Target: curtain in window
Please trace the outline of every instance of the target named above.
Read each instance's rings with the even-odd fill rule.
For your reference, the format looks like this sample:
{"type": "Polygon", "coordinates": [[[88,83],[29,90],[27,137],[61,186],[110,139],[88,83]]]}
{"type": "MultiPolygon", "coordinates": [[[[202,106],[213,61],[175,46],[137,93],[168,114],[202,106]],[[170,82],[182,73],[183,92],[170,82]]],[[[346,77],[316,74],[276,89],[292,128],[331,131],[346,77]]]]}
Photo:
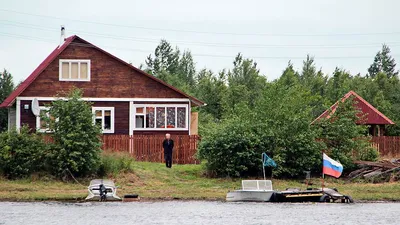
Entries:
{"type": "Polygon", "coordinates": [[[155,112],[154,107],[146,107],[146,128],[154,128],[155,126],[155,112]]]}
{"type": "Polygon", "coordinates": [[[81,62],[80,65],[80,78],[83,79],[87,79],[88,77],[88,64],[85,62],[81,62]]]}
{"type": "Polygon", "coordinates": [[[156,107],[156,113],[157,111],[156,117],[157,115],[156,122],[156,128],[165,128],[165,107],[156,107]]]}
{"type": "Polygon", "coordinates": [[[184,107],[178,107],[177,110],[177,127],[180,128],[186,128],[186,108],[184,107]]]}
{"type": "Polygon", "coordinates": [[[62,78],[67,79],[69,78],[69,63],[67,62],[63,62],[62,65],[62,78]]]}
{"type": "Polygon", "coordinates": [[[167,107],[167,128],[175,128],[175,113],[176,107],[167,107]]]}
{"type": "Polygon", "coordinates": [[[71,63],[71,79],[77,79],[79,78],[78,69],[78,63],[71,63]]]}

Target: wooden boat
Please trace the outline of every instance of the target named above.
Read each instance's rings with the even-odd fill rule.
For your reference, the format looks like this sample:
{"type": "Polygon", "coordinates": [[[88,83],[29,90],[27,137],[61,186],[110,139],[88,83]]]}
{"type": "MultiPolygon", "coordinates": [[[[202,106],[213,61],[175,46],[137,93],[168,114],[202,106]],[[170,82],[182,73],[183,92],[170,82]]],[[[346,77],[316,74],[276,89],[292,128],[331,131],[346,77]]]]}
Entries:
{"type": "Polygon", "coordinates": [[[85,200],[97,200],[101,201],[114,200],[121,200],[121,198],[116,195],[117,189],[117,188],[112,180],[95,179],[91,181],[88,187],[88,189],[89,194],[86,198],[85,200]]]}

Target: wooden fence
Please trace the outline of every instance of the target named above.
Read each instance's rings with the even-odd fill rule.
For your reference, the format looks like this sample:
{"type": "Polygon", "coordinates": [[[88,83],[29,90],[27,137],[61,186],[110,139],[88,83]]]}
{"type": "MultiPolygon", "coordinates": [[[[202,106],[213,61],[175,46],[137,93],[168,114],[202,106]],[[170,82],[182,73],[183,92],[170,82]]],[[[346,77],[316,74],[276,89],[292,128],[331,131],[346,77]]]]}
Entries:
{"type": "Polygon", "coordinates": [[[380,157],[385,158],[395,158],[400,157],[400,136],[375,136],[377,137],[372,137],[371,144],[374,147],[379,151],[380,155],[380,157]]]}
{"type": "MultiPolygon", "coordinates": [[[[160,162],[164,162],[164,154],[162,146],[162,143],[164,139],[164,135],[135,135],[131,136],[127,135],[102,135],[102,149],[107,152],[126,152],[132,155],[137,161],[160,162]]],[[[197,151],[199,136],[197,135],[173,135],[174,145],[173,158],[173,162],[179,164],[197,164],[200,162],[194,157],[197,151]]]]}

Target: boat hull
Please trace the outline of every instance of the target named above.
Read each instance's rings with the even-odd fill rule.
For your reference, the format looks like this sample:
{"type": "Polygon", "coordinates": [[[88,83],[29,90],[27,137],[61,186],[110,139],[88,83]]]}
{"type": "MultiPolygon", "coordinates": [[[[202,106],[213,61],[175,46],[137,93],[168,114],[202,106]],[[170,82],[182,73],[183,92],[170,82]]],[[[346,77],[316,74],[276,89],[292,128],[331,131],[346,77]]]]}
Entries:
{"type": "Polygon", "coordinates": [[[121,200],[121,198],[116,195],[117,189],[113,181],[109,180],[105,180],[95,179],[97,180],[92,180],[88,188],[89,193],[85,200],[105,200],[110,201],[121,200]],[[100,192],[100,185],[104,186],[105,189],[107,193],[106,194],[104,199],[101,199],[100,192]]]}
{"type": "Polygon", "coordinates": [[[232,191],[227,193],[226,200],[228,202],[270,202],[272,197],[275,192],[273,191],[254,190],[250,191],[244,190],[235,190],[237,191],[232,191]]]}

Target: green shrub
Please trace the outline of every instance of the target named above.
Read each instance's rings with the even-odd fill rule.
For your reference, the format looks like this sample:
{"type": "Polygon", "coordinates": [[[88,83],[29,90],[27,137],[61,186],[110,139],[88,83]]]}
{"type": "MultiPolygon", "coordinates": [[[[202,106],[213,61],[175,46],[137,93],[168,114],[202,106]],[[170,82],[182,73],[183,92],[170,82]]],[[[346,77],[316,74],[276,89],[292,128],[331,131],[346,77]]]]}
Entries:
{"type": "Polygon", "coordinates": [[[233,119],[224,122],[213,128],[209,128],[209,131],[203,137],[199,147],[199,158],[206,160],[206,166],[208,173],[218,176],[229,176],[233,177],[252,176],[260,174],[262,170],[261,155],[264,151],[274,159],[278,166],[273,169],[274,176],[283,177],[294,177],[302,175],[304,170],[317,170],[322,162],[321,145],[315,141],[315,133],[306,121],[302,123],[300,119],[297,125],[294,123],[286,127],[282,126],[278,134],[268,123],[251,123],[238,119],[233,119]]]}
{"type": "Polygon", "coordinates": [[[379,152],[377,149],[372,147],[373,146],[368,145],[367,147],[366,145],[364,149],[359,149],[355,156],[355,159],[365,161],[377,161],[379,158],[379,152]]]}
{"type": "Polygon", "coordinates": [[[22,178],[30,175],[35,172],[42,171],[44,168],[45,158],[45,154],[47,149],[47,145],[43,141],[41,137],[33,133],[29,133],[29,129],[26,127],[22,127],[19,133],[15,130],[8,132],[4,132],[0,134],[0,170],[4,176],[10,179],[22,178]]]}
{"type": "Polygon", "coordinates": [[[127,172],[131,172],[134,161],[133,157],[131,156],[127,153],[103,153],[101,156],[101,161],[100,166],[97,172],[99,176],[113,175],[114,176],[118,175],[120,173],[127,172]]]}
{"type": "Polygon", "coordinates": [[[316,141],[319,129],[310,125],[312,108],[307,106],[313,99],[308,92],[297,87],[286,89],[276,84],[266,89],[266,91],[254,107],[248,107],[236,104],[234,114],[218,123],[212,124],[203,130],[202,139],[199,148],[199,158],[206,160],[206,166],[209,174],[213,174],[217,176],[253,176],[262,173],[261,153],[265,152],[276,161],[277,167],[273,169],[274,176],[283,177],[297,177],[303,175],[305,170],[320,170],[322,161],[322,144],[316,141]]]}
{"type": "Polygon", "coordinates": [[[74,89],[64,98],[60,98],[52,102],[50,106],[49,114],[56,119],[52,120],[48,118],[43,118],[48,121],[54,142],[51,149],[51,153],[49,156],[49,163],[52,173],[60,177],[65,176],[67,168],[73,175],[79,177],[90,175],[96,172],[100,163],[101,140],[100,139],[100,128],[93,124],[93,118],[91,104],[81,100],[82,93],[79,89],[74,89]]]}
{"type": "Polygon", "coordinates": [[[263,144],[258,136],[252,135],[251,130],[242,124],[233,122],[222,125],[206,135],[205,135],[199,146],[199,158],[206,160],[206,167],[209,172],[218,176],[229,176],[236,177],[254,174],[257,173],[258,169],[261,164],[260,157],[261,159],[261,153],[266,150],[267,145],[263,144]]]}

